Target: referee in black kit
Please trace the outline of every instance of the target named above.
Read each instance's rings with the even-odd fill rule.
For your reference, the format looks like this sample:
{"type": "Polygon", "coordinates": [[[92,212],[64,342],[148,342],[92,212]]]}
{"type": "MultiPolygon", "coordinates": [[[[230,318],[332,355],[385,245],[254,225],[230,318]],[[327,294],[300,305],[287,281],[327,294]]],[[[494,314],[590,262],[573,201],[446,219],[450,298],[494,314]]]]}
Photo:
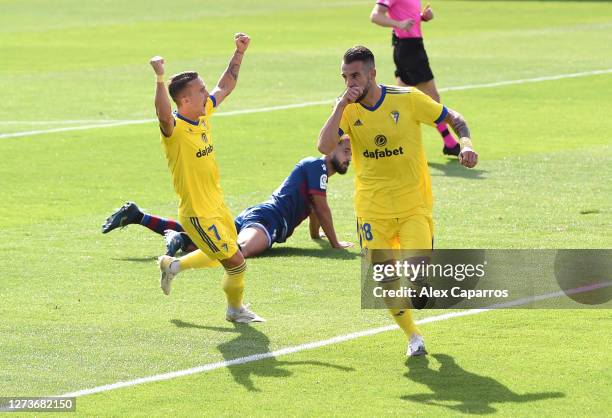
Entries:
{"type": "MultiPolygon", "coordinates": [[[[371,15],[371,21],[380,26],[393,28],[393,40],[394,52],[393,56],[396,68],[395,74],[399,86],[414,86],[440,103],[440,97],[436,87],[433,74],[429,65],[429,61],[424,47],[421,28],[421,21],[427,22],[433,19],[433,12],[428,4],[421,12],[421,0],[377,0],[371,15]]],[[[458,156],[460,152],[460,145],[450,132],[446,123],[442,122],[436,126],[444,142],[443,154],[458,156]]]]}

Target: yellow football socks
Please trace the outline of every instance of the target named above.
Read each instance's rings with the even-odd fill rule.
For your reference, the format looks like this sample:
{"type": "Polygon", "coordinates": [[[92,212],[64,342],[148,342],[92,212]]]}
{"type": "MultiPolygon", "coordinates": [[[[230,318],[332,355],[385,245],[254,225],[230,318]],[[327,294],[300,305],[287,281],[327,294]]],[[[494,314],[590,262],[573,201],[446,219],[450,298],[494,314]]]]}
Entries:
{"type": "Polygon", "coordinates": [[[179,258],[180,264],[180,269],[181,271],[189,269],[193,269],[211,267],[217,267],[221,265],[219,261],[210,257],[206,254],[200,250],[196,250],[183,257],[179,258]]]}
{"type": "Polygon", "coordinates": [[[238,310],[242,307],[243,295],[245,284],[244,280],[246,272],[246,260],[241,265],[226,270],[223,280],[223,289],[226,294],[228,305],[233,309],[238,310]]]}
{"type": "Polygon", "coordinates": [[[407,308],[403,309],[389,309],[390,312],[393,318],[399,326],[404,332],[409,339],[412,334],[417,334],[421,335],[420,331],[417,327],[412,318],[411,309],[407,308]]]}

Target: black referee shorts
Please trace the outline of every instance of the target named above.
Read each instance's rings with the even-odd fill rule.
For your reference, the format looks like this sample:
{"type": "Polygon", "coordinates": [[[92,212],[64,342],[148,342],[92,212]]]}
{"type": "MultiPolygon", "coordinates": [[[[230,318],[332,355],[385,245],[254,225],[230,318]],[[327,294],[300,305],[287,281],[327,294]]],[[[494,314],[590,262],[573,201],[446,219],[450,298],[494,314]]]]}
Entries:
{"type": "Polygon", "coordinates": [[[422,38],[405,38],[403,39],[397,38],[394,33],[392,43],[394,47],[393,56],[396,68],[395,75],[401,79],[407,85],[412,86],[432,80],[434,76],[429,65],[429,62],[422,38]]]}

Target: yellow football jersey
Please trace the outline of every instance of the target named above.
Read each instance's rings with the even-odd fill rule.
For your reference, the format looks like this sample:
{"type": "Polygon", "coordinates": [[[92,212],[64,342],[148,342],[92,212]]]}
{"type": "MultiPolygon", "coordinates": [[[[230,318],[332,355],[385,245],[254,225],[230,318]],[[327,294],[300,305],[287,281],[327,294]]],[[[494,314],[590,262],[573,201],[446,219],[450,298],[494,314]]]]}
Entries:
{"type": "Polygon", "coordinates": [[[421,123],[433,125],[443,120],[448,112],[446,108],[415,88],[405,88],[390,86],[381,86],[382,92],[380,100],[372,108],[358,103],[349,104],[344,110],[341,121],[339,134],[349,134],[356,176],[355,185],[355,206],[357,216],[382,219],[406,217],[415,214],[431,215],[433,203],[429,173],[421,136],[421,123]]]}
{"type": "Polygon", "coordinates": [[[220,178],[214,150],[214,145],[211,131],[210,118],[215,110],[215,98],[211,95],[206,102],[206,115],[201,117],[196,121],[190,120],[175,112],[175,126],[172,134],[169,138],[161,134],[161,140],[172,176],[175,191],[179,198],[179,215],[187,217],[205,217],[216,210],[223,202],[223,194],[220,185],[220,178]]]}

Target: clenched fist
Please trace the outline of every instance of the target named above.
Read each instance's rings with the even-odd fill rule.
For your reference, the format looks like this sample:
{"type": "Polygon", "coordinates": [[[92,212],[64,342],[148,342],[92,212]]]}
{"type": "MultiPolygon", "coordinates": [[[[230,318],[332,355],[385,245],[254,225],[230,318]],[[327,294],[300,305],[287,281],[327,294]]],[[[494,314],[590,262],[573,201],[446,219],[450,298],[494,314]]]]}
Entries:
{"type": "Polygon", "coordinates": [[[157,75],[163,75],[164,73],[164,58],[160,56],[154,56],[154,57],[150,59],[150,64],[157,75]]]}
{"type": "Polygon", "coordinates": [[[427,4],[427,5],[421,14],[421,19],[426,22],[427,22],[433,19],[434,15],[433,16],[433,12],[429,4],[427,4]]]}
{"type": "Polygon", "coordinates": [[[243,33],[237,33],[234,35],[234,39],[236,44],[236,48],[238,52],[244,53],[248,47],[250,42],[250,38],[247,34],[243,33]]]}
{"type": "Polygon", "coordinates": [[[472,148],[466,147],[459,153],[459,158],[460,164],[468,168],[472,168],[476,166],[478,161],[478,155],[472,148]]]}
{"type": "Polygon", "coordinates": [[[360,97],[363,91],[364,90],[360,87],[357,86],[353,87],[349,87],[343,94],[340,98],[338,103],[345,106],[351,103],[355,103],[358,98],[360,97]]]}

